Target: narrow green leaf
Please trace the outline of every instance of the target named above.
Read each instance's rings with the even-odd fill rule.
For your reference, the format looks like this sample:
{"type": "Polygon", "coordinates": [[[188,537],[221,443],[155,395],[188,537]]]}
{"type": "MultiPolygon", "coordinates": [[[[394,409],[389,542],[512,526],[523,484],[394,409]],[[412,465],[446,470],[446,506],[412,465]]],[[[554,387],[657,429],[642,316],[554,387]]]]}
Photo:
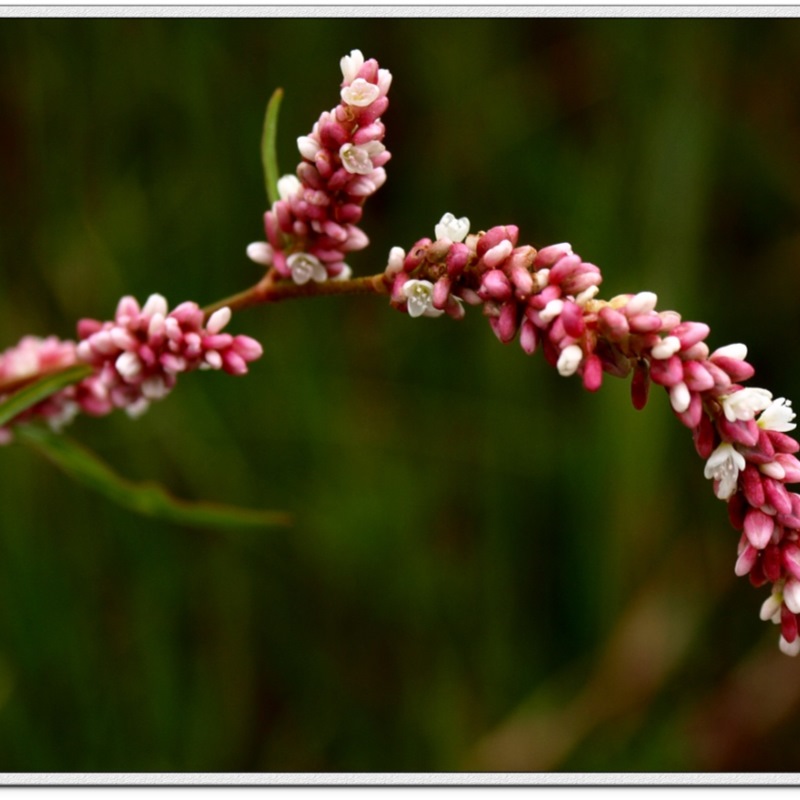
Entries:
{"type": "Polygon", "coordinates": [[[159,485],[150,481],[137,483],[120,476],[94,453],[70,438],[37,426],[19,426],[18,437],[74,479],[122,506],[137,513],[181,524],[209,527],[258,527],[289,526],[292,520],[288,513],[236,507],[201,501],[188,501],[173,497],[159,485]]]}
{"type": "Polygon", "coordinates": [[[30,407],[40,402],[61,389],[82,379],[92,373],[92,368],[87,365],[76,365],[59,372],[46,376],[35,382],[24,386],[11,394],[0,405],[0,426],[4,425],[30,407]]]}
{"type": "Polygon", "coordinates": [[[270,205],[279,199],[277,184],[280,176],[277,159],[276,145],[278,117],[280,106],[283,96],[283,91],[280,87],[273,92],[266,109],[261,146],[261,154],[267,195],[270,205]]]}

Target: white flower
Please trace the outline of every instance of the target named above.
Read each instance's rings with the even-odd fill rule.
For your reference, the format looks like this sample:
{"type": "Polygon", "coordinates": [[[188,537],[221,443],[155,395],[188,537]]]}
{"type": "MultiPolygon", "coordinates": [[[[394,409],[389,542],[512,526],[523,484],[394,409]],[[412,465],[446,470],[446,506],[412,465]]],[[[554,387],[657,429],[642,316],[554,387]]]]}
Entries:
{"type": "Polygon", "coordinates": [[[583,357],[583,352],[580,346],[574,344],[566,347],[562,350],[557,362],[557,370],[561,376],[566,377],[573,375],[577,370],[583,357]]]}
{"type": "Polygon", "coordinates": [[[402,271],[404,262],[406,255],[405,250],[399,246],[391,247],[385,273],[388,277],[392,277],[398,274],[402,271]]]}
{"type": "Polygon", "coordinates": [[[441,219],[439,223],[435,227],[435,235],[437,240],[448,239],[453,242],[463,242],[469,232],[470,222],[468,218],[464,217],[456,219],[453,214],[448,212],[441,219]]]}
{"type": "Polygon", "coordinates": [[[353,81],[364,63],[364,56],[360,50],[354,48],[349,55],[341,58],[340,62],[340,66],[343,76],[344,82],[349,83],[353,81]]]}
{"type": "Polygon", "coordinates": [[[403,286],[402,292],[408,300],[407,306],[409,315],[413,317],[426,316],[437,317],[444,313],[442,309],[437,309],[433,307],[433,285],[430,281],[413,279],[406,282],[403,286]]]}
{"type": "Polygon", "coordinates": [[[246,253],[249,259],[259,264],[266,266],[271,266],[273,258],[273,248],[267,242],[253,242],[247,246],[246,253]]]}
{"type": "Polygon", "coordinates": [[[625,308],[626,314],[630,317],[650,312],[655,308],[658,299],[656,293],[644,291],[637,294],[630,298],[625,308]]]}
{"type": "Polygon", "coordinates": [[[781,634],[779,641],[779,649],[785,654],[793,657],[800,654],[800,636],[796,637],[793,642],[789,643],[781,634]]]}
{"type": "Polygon", "coordinates": [[[141,314],[144,316],[150,316],[156,313],[160,313],[165,316],[168,314],[168,304],[166,299],[162,295],[155,293],[150,295],[141,310],[141,314]]]}
{"type": "Polygon", "coordinates": [[[720,398],[723,410],[728,421],[744,420],[745,421],[754,419],[756,413],[762,411],[767,408],[772,400],[772,394],[767,390],[756,388],[744,388],[720,398]]]}
{"type": "Polygon", "coordinates": [[[295,175],[288,174],[283,176],[278,180],[277,185],[278,192],[281,200],[287,200],[295,196],[300,189],[302,185],[300,181],[295,175]]]}
{"type": "Polygon", "coordinates": [[[739,343],[735,343],[718,348],[711,354],[711,358],[718,357],[722,357],[731,358],[737,360],[744,360],[747,355],[747,348],[745,344],[739,343]]]}
{"type": "Polygon", "coordinates": [[[681,343],[677,336],[668,335],[651,349],[651,354],[653,358],[660,360],[664,360],[669,358],[680,350],[681,343]]]}
{"type": "Polygon", "coordinates": [[[797,428],[796,424],[792,422],[796,415],[791,406],[791,401],[784,398],[777,398],[762,412],[757,422],[758,426],[765,430],[770,430],[782,432],[787,432],[797,428]]]}
{"type": "Polygon", "coordinates": [[[376,85],[367,81],[362,78],[356,78],[351,84],[341,89],[340,95],[342,100],[349,105],[359,107],[364,107],[368,106],[378,98],[380,94],[380,88],[376,85]]]}
{"type": "Polygon", "coordinates": [[[302,252],[296,252],[287,257],[287,264],[292,274],[292,278],[296,284],[301,285],[306,283],[312,279],[317,282],[324,282],[327,278],[327,272],[321,262],[315,256],[302,252]]]}
{"type": "Polygon", "coordinates": [[[668,389],[671,404],[676,413],[680,414],[686,411],[689,407],[691,403],[691,394],[685,382],[680,381],[668,389]]]}
{"type": "Polygon", "coordinates": [[[781,589],[776,585],[771,594],[763,603],[760,610],[760,618],[764,621],[771,620],[776,624],[780,622],[781,607],[783,602],[783,595],[781,589]]]}
{"type": "Polygon", "coordinates": [[[301,136],[297,138],[297,145],[301,156],[309,161],[313,161],[321,149],[321,144],[315,139],[309,136],[301,136]]]}
{"type": "Polygon", "coordinates": [[[352,276],[353,272],[351,267],[347,264],[343,264],[343,266],[339,274],[334,277],[333,280],[341,280],[339,281],[349,280],[352,276]]]}
{"type": "Polygon", "coordinates": [[[226,327],[230,320],[232,315],[230,307],[224,306],[211,314],[206,323],[206,330],[212,335],[220,332],[226,327]]]}
{"type": "Polygon", "coordinates": [[[371,158],[385,151],[385,146],[381,143],[376,141],[372,141],[361,145],[355,145],[351,143],[346,143],[341,146],[339,153],[343,165],[346,171],[352,174],[366,175],[371,173],[374,169],[371,158]]]}
{"type": "Polygon", "coordinates": [[[541,310],[539,315],[542,321],[546,323],[551,321],[562,313],[564,306],[564,301],[559,298],[555,298],[555,299],[548,301],[544,308],[541,310]]]}
{"type": "Polygon", "coordinates": [[[736,450],[733,445],[727,442],[723,442],[713,451],[707,461],[704,471],[705,478],[719,481],[714,493],[720,499],[727,499],[734,494],[736,490],[739,471],[745,468],[745,458],[736,450]]]}
{"type": "Polygon", "coordinates": [[[115,362],[115,366],[120,375],[127,381],[132,380],[140,374],[142,369],[142,363],[137,354],[131,351],[127,351],[118,356],[115,362]]]}

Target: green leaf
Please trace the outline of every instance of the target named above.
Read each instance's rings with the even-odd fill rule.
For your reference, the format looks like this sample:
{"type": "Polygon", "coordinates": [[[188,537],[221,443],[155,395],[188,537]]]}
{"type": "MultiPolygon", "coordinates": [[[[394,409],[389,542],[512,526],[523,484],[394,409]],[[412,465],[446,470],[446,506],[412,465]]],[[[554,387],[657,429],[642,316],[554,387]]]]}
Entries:
{"type": "Polygon", "coordinates": [[[19,426],[18,439],[29,445],[71,477],[122,506],[137,513],[181,524],[208,527],[260,527],[289,526],[292,521],[290,515],[285,512],[242,508],[201,501],[188,501],[173,497],[161,486],[153,482],[136,483],[119,475],[95,454],[72,439],[37,426],[19,426]]]}
{"type": "Polygon", "coordinates": [[[261,146],[261,154],[267,195],[270,205],[279,199],[277,184],[280,176],[277,159],[276,144],[278,116],[281,102],[283,97],[283,91],[280,87],[273,92],[266,109],[261,146]]]}
{"type": "Polygon", "coordinates": [[[59,372],[46,376],[35,382],[24,386],[11,394],[0,404],[0,427],[4,425],[29,408],[69,385],[77,382],[92,373],[92,368],[87,365],[76,365],[59,372]]]}

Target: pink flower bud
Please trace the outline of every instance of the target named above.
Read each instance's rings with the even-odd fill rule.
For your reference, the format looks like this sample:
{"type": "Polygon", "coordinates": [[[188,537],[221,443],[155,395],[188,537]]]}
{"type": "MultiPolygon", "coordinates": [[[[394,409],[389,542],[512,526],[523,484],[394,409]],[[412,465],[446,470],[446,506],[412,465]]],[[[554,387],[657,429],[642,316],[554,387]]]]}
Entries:
{"type": "Polygon", "coordinates": [[[521,265],[517,265],[509,263],[507,265],[507,273],[514,287],[515,294],[519,299],[523,300],[530,296],[534,289],[533,277],[527,268],[521,265]]]}
{"type": "Polygon", "coordinates": [[[601,330],[605,333],[613,340],[620,341],[629,334],[629,326],[628,321],[624,314],[608,306],[604,306],[598,314],[601,330]]]}
{"type": "Polygon", "coordinates": [[[732,381],[737,383],[751,378],[754,374],[755,370],[749,363],[745,361],[723,356],[717,356],[711,355],[710,359],[714,364],[727,373],[732,381]]]}
{"type": "Polygon", "coordinates": [[[517,226],[509,225],[511,226],[495,226],[488,231],[479,239],[476,247],[476,251],[479,258],[482,258],[486,253],[497,245],[506,240],[511,242],[512,246],[516,245],[518,234],[518,230],[517,226]]]}
{"type": "Polygon", "coordinates": [[[764,490],[766,501],[776,509],[777,513],[782,514],[790,514],[792,511],[792,504],[787,490],[782,483],[766,476],[763,479],[764,490]]]}
{"type": "Polygon", "coordinates": [[[495,269],[485,272],[481,279],[481,284],[477,294],[485,299],[492,299],[500,301],[508,300],[512,294],[512,289],[507,277],[501,270],[495,269]]]}
{"type": "Polygon", "coordinates": [[[433,307],[437,309],[446,309],[450,295],[451,280],[446,276],[443,276],[434,283],[432,299],[433,307]]]}
{"type": "Polygon", "coordinates": [[[702,414],[700,420],[693,433],[694,442],[697,453],[704,460],[708,459],[714,448],[714,427],[712,421],[706,414],[702,414]]]}
{"type": "Polygon", "coordinates": [[[751,572],[758,558],[758,551],[751,545],[747,545],[740,554],[736,562],[734,573],[739,577],[746,575],[751,572]]]}
{"type": "Polygon", "coordinates": [[[680,340],[682,349],[687,350],[707,337],[710,331],[709,326],[704,323],[694,322],[683,322],[671,331],[671,335],[675,336],[680,340]]]}
{"type": "Polygon", "coordinates": [[[531,355],[535,352],[538,342],[538,335],[536,327],[529,319],[525,319],[522,324],[520,331],[520,344],[523,350],[526,354],[531,355]]]}
{"type": "Polygon", "coordinates": [[[550,268],[560,259],[573,253],[571,245],[567,243],[548,246],[539,250],[534,261],[534,265],[537,269],[544,268],[550,268]]]}
{"type": "Polygon", "coordinates": [[[788,543],[782,546],[782,563],[788,574],[796,580],[800,581],[800,547],[794,543],[788,543]]]}
{"type": "Polygon", "coordinates": [[[602,364],[600,359],[596,354],[592,353],[586,358],[583,368],[583,384],[585,389],[591,392],[597,391],[601,387],[603,375],[602,364]]]}
{"type": "Polygon", "coordinates": [[[517,307],[515,303],[505,303],[501,306],[499,316],[495,317],[489,317],[489,321],[493,331],[497,337],[502,343],[507,344],[513,340],[517,332],[518,324],[517,307]]]}
{"type": "Polygon", "coordinates": [[[570,301],[565,301],[559,318],[564,328],[565,333],[575,339],[579,339],[584,334],[585,326],[582,309],[576,304],[570,301]]]}
{"type": "Polygon", "coordinates": [[[683,380],[683,362],[676,354],[667,359],[658,359],[650,362],[650,374],[653,381],[658,384],[667,387],[672,387],[683,380]]]}
{"type": "Polygon", "coordinates": [[[751,505],[757,508],[763,506],[766,502],[766,498],[762,476],[752,464],[747,464],[744,469],[740,474],[740,484],[746,500],[751,505]]]}
{"type": "Polygon", "coordinates": [[[647,362],[643,360],[639,360],[634,368],[631,385],[631,397],[634,408],[640,410],[644,408],[648,399],[650,383],[650,376],[647,362]]]}
{"type": "Polygon", "coordinates": [[[704,392],[713,388],[715,383],[713,378],[704,365],[696,361],[685,361],[683,365],[683,378],[689,389],[696,392],[704,392]]]}
{"type": "MultiPolygon", "coordinates": [[[[781,634],[784,640],[788,643],[794,642],[798,634],[798,620],[796,614],[788,608],[785,596],[784,603],[781,609],[781,634]]],[[[800,597],[796,598],[790,588],[790,597],[792,598],[793,604],[796,608],[800,609],[800,597]]]]}
{"type": "Polygon", "coordinates": [[[470,258],[470,249],[463,243],[453,243],[449,248],[446,259],[446,263],[449,276],[454,279],[461,275],[470,258]]]}
{"type": "Polygon", "coordinates": [[[763,550],[769,542],[775,528],[774,518],[757,509],[751,509],[745,514],[744,525],[744,532],[753,547],[759,550],[763,550]]]}

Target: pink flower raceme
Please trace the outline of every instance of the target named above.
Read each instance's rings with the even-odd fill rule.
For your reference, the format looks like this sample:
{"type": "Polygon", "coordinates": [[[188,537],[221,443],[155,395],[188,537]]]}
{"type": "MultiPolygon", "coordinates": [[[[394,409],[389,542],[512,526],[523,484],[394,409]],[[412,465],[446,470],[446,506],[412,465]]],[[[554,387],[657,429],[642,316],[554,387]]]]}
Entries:
{"type": "MultiPolygon", "coordinates": [[[[74,365],[77,361],[75,343],[71,341],[63,341],[54,336],[43,338],[25,335],[19,343],[0,354],[0,401],[5,399],[10,393],[48,374],[59,371],[74,365]]],[[[74,401],[74,387],[68,387],[30,408],[13,421],[20,422],[37,416],[47,419],[53,428],[58,429],[69,422],[80,408],[74,401]]],[[[12,439],[10,427],[2,427],[0,431],[0,444],[6,444],[12,439]]]]}
{"type": "Polygon", "coordinates": [[[255,242],[246,250],[252,260],[275,268],[278,274],[299,283],[349,277],[351,268],[344,262],[348,253],[365,248],[369,239],[358,226],[365,200],[385,182],[386,176],[383,166],[391,157],[382,142],[385,130],[380,118],[388,106],[387,93],[391,83],[391,74],[372,59],[366,60],[358,49],[341,59],[342,80],[339,106],[322,114],[309,135],[298,137],[298,148],[302,158],[295,175],[284,176],[278,183],[279,198],[265,215],[265,226],[268,242],[255,242]]]}
{"type": "Polygon", "coordinates": [[[178,374],[198,369],[221,369],[233,375],[242,375],[248,371],[247,364],[262,355],[261,345],[249,336],[222,333],[232,314],[227,307],[215,311],[204,324],[204,312],[193,302],[183,302],[170,312],[162,295],[153,294],[142,308],[132,296],[120,299],[113,322],[82,319],[78,324],[79,342],[76,349],[78,359],[93,366],[95,373],[77,385],[77,400],[82,410],[93,415],[103,415],[116,408],[124,408],[130,416],[138,416],[146,410],[151,401],[163,398],[174,387],[178,374]]]}
{"type": "Polygon", "coordinates": [[[697,453],[706,460],[705,477],[713,481],[715,496],[727,502],[732,525],[741,532],[735,572],[757,586],[772,583],[772,594],[762,606],[761,616],[781,625],[780,650],[795,656],[800,651],[800,496],[786,487],[800,481],[799,443],[787,433],[796,427],[790,401],[773,398],[769,391],[740,385],[754,374],[744,344],[733,344],[711,351],[705,342],[710,332],[706,324],[682,320],[676,311],[657,311],[657,296],[651,292],[621,295],[605,301],[596,298],[601,278],[600,269],[578,257],[567,243],[539,249],[519,245],[516,226],[500,226],[468,236],[469,222],[447,214],[435,229],[436,239],[420,239],[408,252],[393,247],[385,273],[392,305],[412,316],[464,315],[464,303],[482,306],[494,333],[503,344],[518,338],[525,353],[532,354],[538,347],[562,376],[580,375],[586,390],[598,390],[604,373],[619,377],[631,376],[632,402],[637,409],[646,405],[651,382],[665,387],[674,415],[692,432],[697,453]]]}

